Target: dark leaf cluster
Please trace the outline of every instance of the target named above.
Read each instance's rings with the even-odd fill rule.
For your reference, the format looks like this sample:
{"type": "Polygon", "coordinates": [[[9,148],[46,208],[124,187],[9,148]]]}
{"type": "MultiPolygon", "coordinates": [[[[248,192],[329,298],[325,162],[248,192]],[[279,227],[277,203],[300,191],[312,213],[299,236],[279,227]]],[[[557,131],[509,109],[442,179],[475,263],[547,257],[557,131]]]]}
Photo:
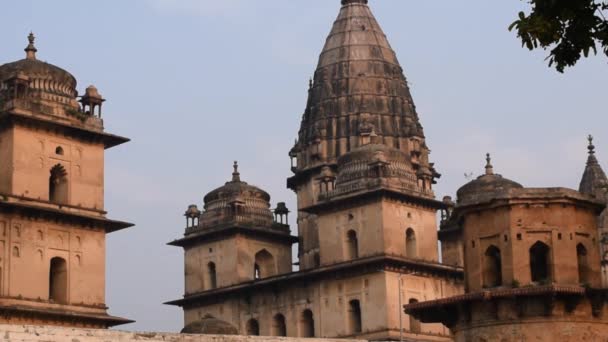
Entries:
{"type": "Polygon", "coordinates": [[[608,0],[525,0],[531,4],[532,10],[530,14],[519,12],[519,18],[510,26],[509,30],[515,29],[524,46],[531,50],[539,48],[550,50],[550,54],[547,58],[550,66],[554,65],[559,72],[563,72],[565,68],[575,65],[583,56],[588,57],[590,53],[597,54],[598,47],[608,58],[608,23],[604,12],[608,10],[608,0]]]}

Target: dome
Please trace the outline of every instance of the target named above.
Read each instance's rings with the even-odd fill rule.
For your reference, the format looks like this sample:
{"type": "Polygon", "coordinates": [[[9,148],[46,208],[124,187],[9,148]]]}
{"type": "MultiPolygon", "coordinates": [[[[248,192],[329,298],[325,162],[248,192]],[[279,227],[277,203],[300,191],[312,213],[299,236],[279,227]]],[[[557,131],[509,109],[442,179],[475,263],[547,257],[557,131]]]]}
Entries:
{"type": "Polygon", "coordinates": [[[221,320],[214,317],[210,315],[206,315],[206,316],[199,320],[191,323],[184,327],[181,332],[183,334],[196,334],[219,335],[237,335],[238,333],[237,329],[232,325],[227,322],[221,320]]]}
{"type": "Polygon", "coordinates": [[[461,187],[457,192],[458,203],[475,201],[478,197],[487,194],[494,194],[497,192],[509,191],[510,189],[523,188],[521,184],[503,177],[498,174],[494,174],[489,153],[488,153],[487,158],[486,173],[483,175],[461,187]]]}
{"type": "Polygon", "coordinates": [[[241,181],[237,162],[235,162],[231,181],[227,182],[224,186],[218,188],[208,193],[204,198],[204,211],[201,216],[201,224],[202,228],[210,228],[222,224],[243,224],[263,226],[271,226],[273,222],[273,217],[270,207],[270,195],[265,191],[257,187],[241,181]]]}
{"type": "Polygon", "coordinates": [[[43,100],[60,103],[78,108],[76,98],[78,94],[76,89],[77,83],[75,77],[63,69],[53,65],[36,59],[36,54],[37,50],[34,46],[34,36],[30,33],[29,40],[29,44],[26,49],[26,58],[15,62],[5,64],[0,66],[0,91],[7,89],[6,81],[17,76],[28,80],[31,94],[38,97],[43,100]]]}
{"type": "Polygon", "coordinates": [[[240,180],[240,174],[238,171],[238,165],[235,161],[234,167],[234,171],[232,180],[228,182],[223,186],[216,189],[208,193],[204,198],[205,208],[213,202],[220,201],[231,201],[237,199],[243,200],[248,199],[255,199],[267,202],[270,202],[270,195],[265,191],[255,186],[249,184],[240,180]]]}

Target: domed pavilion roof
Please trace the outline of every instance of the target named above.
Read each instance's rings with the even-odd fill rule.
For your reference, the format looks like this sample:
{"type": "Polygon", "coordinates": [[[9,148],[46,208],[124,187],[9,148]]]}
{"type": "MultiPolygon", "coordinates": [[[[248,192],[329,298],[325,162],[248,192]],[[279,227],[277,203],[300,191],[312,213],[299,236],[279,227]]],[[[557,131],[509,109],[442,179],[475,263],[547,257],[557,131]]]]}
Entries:
{"type": "Polygon", "coordinates": [[[220,187],[208,193],[204,198],[204,211],[201,216],[200,224],[200,228],[210,228],[225,224],[252,225],[263,227],[270,227],[273,223],[273,217],[270,207],[270,195],[265,191],[255,186],[249,184],[241,180],[237,162],[235,162],[231,181],[220,187]]]}
{"type": "Polygon", "coordinates": [[[44,100],[56,103],[60,103],[74,108],[78,108],[78,104],[76,98],[78,94],[76,89],[77,83],[75,77],[64,69],[37,59],[36,54],[37,50],[34,44],[35,39],[34,35],[30,33],[28,37],[29,45],[25,48],[26,58],[0,66],[0,90],[5,90],[6,86],[5,81],[15,77],[26,78],[29,82],[30,91],[35,95],[44,100]]]}
{"type": "Polygon", "coordinates": [[[491,163],[491,159],[489,154],[487,154],[487,161],[485,174],[470,182],[461,187],[457,192],[458,204],[475,202],[478,198],[485,198],[497,192],[502,192],[517,188],[524,188],[521,184],[503,177],[503,176],[494,173],[491,163]]]}
{"type": "Polygon", "coordinates": [[[237,335],[238,333],[237,329],[229,323],[222,320],[216,318],[210,315],[207,315],[199,320],[198,320],[191,323],[184,327],[181,332],[183,334],[195,334],[218,335],[237,335]]]}

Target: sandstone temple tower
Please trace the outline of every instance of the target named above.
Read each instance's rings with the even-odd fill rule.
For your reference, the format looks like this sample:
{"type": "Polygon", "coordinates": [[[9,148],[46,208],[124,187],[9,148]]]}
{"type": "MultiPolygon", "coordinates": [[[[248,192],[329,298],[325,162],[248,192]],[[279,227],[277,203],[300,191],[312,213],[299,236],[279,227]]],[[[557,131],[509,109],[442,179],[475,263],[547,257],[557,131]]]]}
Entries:
{"type": "Polygon", "coordinates": [[[104,100],[95,87],[89,86],[79,100],[75,78],[65,70],[37,59],[34,36],[30,34],[25,59],[0,66],[0,323],[57,325],[102,328],[132,322],[126,319],[108,316],[105,301],[105,234],[132,226],[131,224],[107,219],[104,209],[104,150],[125,143],[128,139],[104,132],[101,108],[104,100]]]}
{"type": "Polygon", "coordinates": [[[598,217],[606,205],[605,197],[592,196],[587,191],[593,177],[603,174],[589,169],[599,167],[593,155],[594,149],[591,144],[589,161],[581,187],[582,192],[563,188],[527,188],[495,173],[488,157],[485,174],[458,189],[456,206],[442,228],[455,230],[463,247],[466,294],[442,299],[406,305],[406,312],[425,322],[441,322],[452,330],[456,341],[602,341],[608,336],[608,290],[602,286],[601,274],[598,217]]]}
{"type": "Polygon", "coordinates": [[[261,189],[243,183],[236,168],[232,181],[205,196],[202,214],[195,205],[187,210],[188,226],[184,237],[171,243],[185,249],[186,292],[184,298],[168,303],[184,307],[186,331],[208,333],[220,331],[254,335],[318,337],[355,337],[376,340],[418,339],[428,341],[449,341],[449,331],[440,324],[423,324],[402,312],[400,303],[411,303],[461,294],[463,271],[457,264],[449,266],[439,263],[436,213],[450,209],[446,202],[435,200],[433,185],[439,176],[429,158],[430,151],[401,66],[365,0],[342,0],[340,12],[328,37],[308,92],[308,100],[296,144],[290,151],[293,175],[286,184],[297,194],[297,238],[291,237],[287,219],[288,210],[280,202],[272,215],[269,195],[261,189]],[[291,271],[290,245],[298,242],[299,271],[291,271]]]}

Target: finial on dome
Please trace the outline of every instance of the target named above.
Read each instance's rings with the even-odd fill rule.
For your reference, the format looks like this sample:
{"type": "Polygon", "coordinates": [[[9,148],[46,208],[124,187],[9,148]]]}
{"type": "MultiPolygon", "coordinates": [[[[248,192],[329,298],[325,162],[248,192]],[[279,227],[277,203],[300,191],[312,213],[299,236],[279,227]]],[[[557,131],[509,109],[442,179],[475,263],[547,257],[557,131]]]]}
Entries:
{"type": "Polygon", "coordinates": [[[492,175],[494,174],[493,169],[493,167],[491,163],[491,157],[490,153],[487,153],[486,156],[486,161],[487,163],[485,167],[486,171],[486,175],[492,175]]]}
{"type": "Polygon", "coordinates": [[[313,80],[311,77],[309,80],[309,90],[313,88],[313,80]]]}
{"type": "Polygon", "coordinates": [[[37,59],[36,58],[36,54],[37,50],[34,44],[35,40],[35,37],[32,31],[28,36],[29,45],[26,47],[24,51],[26,52],[26,59],[33,60],[37,59]]]}
{"type": "Polygon", "coordinates": [[[594,138],[593,137],[592,135],[589,135],[588,138],[589,143],[588,148],[589,154],[591,155],[595,154],[595,147],[593,143],[594,138]]]}
{"type": "Polygon", "coordinates": [[[233,165],[234,171],[232,175],[232,182],[240,182],[240,174],[238,171],[238,162],[236,161],[235,160],[233,165]]]}

